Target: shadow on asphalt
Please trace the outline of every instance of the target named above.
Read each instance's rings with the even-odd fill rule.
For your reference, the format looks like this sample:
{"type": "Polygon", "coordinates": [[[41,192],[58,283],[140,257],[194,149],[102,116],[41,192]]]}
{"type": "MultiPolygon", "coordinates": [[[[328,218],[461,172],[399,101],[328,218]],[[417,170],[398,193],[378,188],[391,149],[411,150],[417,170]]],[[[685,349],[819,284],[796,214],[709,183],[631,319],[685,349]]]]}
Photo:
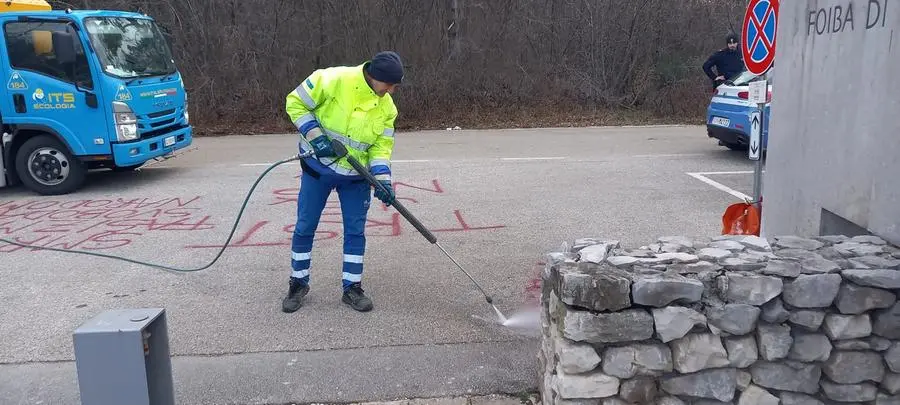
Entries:
{"type": "MultiPolygon", "coordinates": [[[[152,186],[156,184],[164,184],[168,181],[175,178],[182,170],[178,168],[157,167],[150,170],[138,170],[127,172],[116,172],[105,169],[90,171],[82,188],[71,194],[62,196],[55,196],[59,198],[73,198],[82,193],[108,193],[121,192],[135,187],[152,186]]],[[[0,198],[21,199],[43,197],[19,185],[0,190],[0,198]]]]}

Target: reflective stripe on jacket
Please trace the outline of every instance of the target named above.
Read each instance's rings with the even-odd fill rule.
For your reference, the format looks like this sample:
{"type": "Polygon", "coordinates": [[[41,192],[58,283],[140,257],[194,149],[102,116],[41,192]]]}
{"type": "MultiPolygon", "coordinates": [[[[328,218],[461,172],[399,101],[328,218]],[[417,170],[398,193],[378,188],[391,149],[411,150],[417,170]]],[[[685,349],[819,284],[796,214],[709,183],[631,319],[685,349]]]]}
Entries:
{"type": "MultiPolygon", "coordinates": [[[[350,67],[344,66],[318,69],[310,75],[286,97],[286,112],[302,135],[301,150],[306,151],[313,150],[307,139],[310,130],[318,126],[327,137],[338,140],[347,147],[348,153],[355,157],[362,165],[368,167],[371,174],[380,180],[391,180],[391,159],[394,143],[394,123],[398,113],[390,93],[379,98],[366,82],[363,71],[365,64],[350,67]]],[[[307,161],[315,169],[347,176],[359,176],[344,157],[335,162],[333,158],[311,158],[307,161]]]]}

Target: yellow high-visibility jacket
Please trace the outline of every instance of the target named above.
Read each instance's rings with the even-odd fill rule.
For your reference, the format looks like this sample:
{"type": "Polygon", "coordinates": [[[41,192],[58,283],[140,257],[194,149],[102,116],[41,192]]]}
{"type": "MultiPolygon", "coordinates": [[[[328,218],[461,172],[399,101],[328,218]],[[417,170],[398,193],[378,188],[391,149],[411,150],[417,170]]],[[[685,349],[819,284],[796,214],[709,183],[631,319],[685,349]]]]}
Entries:
{"type": "MultiPolygon", "coordinates": [[[[398,112],[390,93],[379,98],[366,82],[363,71],[365,64],[355,66],[342,66],[318,69],[311,74],[286,97],[286,112],[302,135],[301,150],[306,151],[312,150],[308,137],[311,131],[317,135],[316,127],[321,129],[322,135],[339,140],[362,165],[369,168],[370,173],[378,180],[391,180],[391,160],[394,144],[394,125],[398,112]]],[[[333,158],[307,159],[308,164],[318,171],[331,171],[344,176],[359,176],[344,157],[335,162],[333,158]]]]}

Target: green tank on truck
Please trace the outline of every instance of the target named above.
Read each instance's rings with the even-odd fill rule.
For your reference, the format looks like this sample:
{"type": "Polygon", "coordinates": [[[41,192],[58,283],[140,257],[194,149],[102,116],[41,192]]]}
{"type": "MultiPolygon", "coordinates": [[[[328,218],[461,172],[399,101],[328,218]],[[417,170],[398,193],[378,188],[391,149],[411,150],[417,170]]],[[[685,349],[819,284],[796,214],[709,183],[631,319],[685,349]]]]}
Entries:
{"type": "Polygon", "coordinates": [[[192,143],[192,128],[189,122],[187,95],[168,42],[152,18],[144,14],[102,10],[54,10],[43,0],[0,1],[0,23],[4,36],[0,44],[0,72],[5,80],[0,101],[0,121],[3,127],[0,142],[0,187],[20,185],[40,195],[59,195],[74,192],[84,185],[88,171],[98,169],[121,171],[133,170],[152,160],[168,157],[192,143]]]}

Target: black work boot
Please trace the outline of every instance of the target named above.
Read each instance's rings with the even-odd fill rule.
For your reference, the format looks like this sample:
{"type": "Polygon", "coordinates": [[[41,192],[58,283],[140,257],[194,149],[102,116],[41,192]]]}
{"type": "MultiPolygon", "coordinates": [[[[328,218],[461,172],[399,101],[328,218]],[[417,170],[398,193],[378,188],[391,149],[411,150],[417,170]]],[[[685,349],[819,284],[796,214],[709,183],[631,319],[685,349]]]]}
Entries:
{"type": "Polygon", "coordinates": [[[283,311],[289,313],[297,311],[301,306],[301,299],[309,292],[309,286],[299,279],[291,277],[288,295],[283,300],[283,311]]]}
{"type": "Polygon", "coordinates": [[[373,304],[370,298],[366,297],[360,283],[354,283],[347,289],[343,293],[342,301],[350,306],[356,311],[365,312],[369,311],[373,309],[373,304]]]}

